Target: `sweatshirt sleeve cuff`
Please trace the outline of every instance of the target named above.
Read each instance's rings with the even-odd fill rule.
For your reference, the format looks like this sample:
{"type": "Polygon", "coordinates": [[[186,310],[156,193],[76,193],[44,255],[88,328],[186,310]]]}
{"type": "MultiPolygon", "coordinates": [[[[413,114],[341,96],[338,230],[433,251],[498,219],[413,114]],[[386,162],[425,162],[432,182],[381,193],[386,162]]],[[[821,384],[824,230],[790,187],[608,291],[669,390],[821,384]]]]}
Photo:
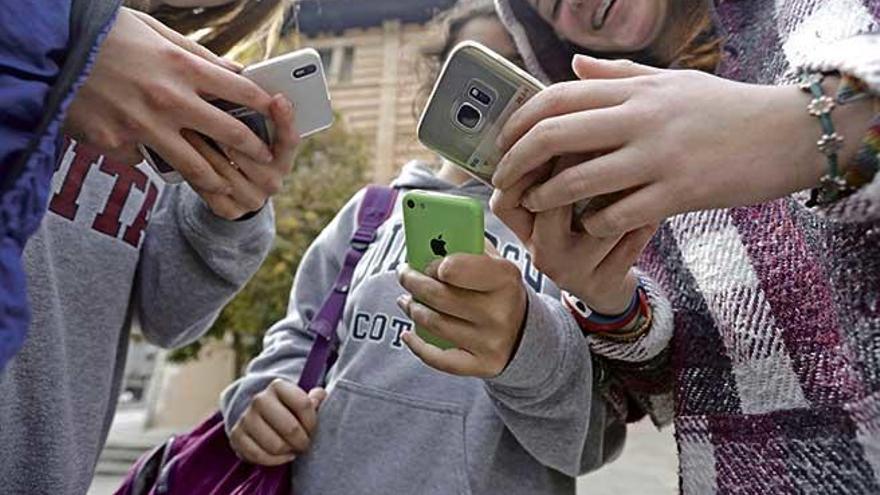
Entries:
{"type": "Polygon", "coordinates": [[[561,304],[550,305],[541,296],[528,287],[528,311],[521,341],[514,357],[502,373],[494,378],[487,380],[489,385],[513,389],[531,389],[542,386],[553,378],[558,365],[564,361],[564,355],[571,347],[569,340],[572,336],[580,333],[573,318],[561,304]]]}
{"type": "Polygon", "coordinates": [[[197,193],[187,186],[182,194],[181,209],[184,225],[200,237],[221,243],[226,243],[232,241],[237,244],[242,240],[260,237],[267,232],[274,232],[274,211],[270,200],[260,211],[250,218],[240,221],[233,221],[224,219],[214,214],[197,193]]]}
{"type": "Polygon", "coordinates": [[[649,330],[634,342],[619,342],[611,339],[607,339],[598,334],[589,336],[589,345],[592,352],[606,358],[635,363],[646,362],[656,357],[669,347],[673,334],[673,313],[671,304],[661,289],[648,277],[639,273],[640,284],[644,289],[648,298],[652,313],[652,321],[649,330]]]}
{"type": "Polygon", "coordinates": [[[268,387],[278,376],[270,374],[265,375],[247,375],[230,385],[221,393],[220,400],[220,409],[224,419],[224,426],[227,434],[231,433],[231,429],[233,428],[257,394],[268,387]]]}

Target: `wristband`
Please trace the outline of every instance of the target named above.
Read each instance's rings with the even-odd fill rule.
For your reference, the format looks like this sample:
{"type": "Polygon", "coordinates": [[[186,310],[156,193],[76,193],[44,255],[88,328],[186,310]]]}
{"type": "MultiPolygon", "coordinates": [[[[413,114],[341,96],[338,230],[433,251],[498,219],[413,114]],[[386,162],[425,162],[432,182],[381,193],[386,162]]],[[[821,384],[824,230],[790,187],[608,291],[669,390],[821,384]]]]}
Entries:
{"type": "MultiPolygon", "coordinates": [[[[880,115],[875,115],[863,140],[862,145],[851,163],[846,164],[843,174],[846,181],[853,189],[858,189],[871,182],[880,168],[880,115]]],[[[872,94],[868,85],[859,79],[850,75],[844,74],[841,78],[836,97],[837,104],[841,106],[868,99],[873,99],[876,114],[880,114],[880,99],[872,94]]]]}
{"type": "Polygon", "coordinates": [[[620,315],[611,317],[591,311],[586,304],[575,296],[565,291],[562,294],[562,300],[577,322],[579,326],[585,334],[609,334],[625,330],[638,329],[642,327],[643,319],[650,318],[650,308],[644,288],[638,286],[626,311],[620,315]]]}

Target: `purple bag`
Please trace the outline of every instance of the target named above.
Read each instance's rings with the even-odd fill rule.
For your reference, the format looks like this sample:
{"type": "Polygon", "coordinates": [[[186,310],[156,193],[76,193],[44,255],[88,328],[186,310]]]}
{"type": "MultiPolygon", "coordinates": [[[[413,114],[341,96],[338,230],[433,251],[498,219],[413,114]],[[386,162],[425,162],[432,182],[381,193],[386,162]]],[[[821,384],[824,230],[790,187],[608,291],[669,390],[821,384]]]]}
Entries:
{"type": "MultiPolygon", "coordinates": [[[[189,433],[174,437],[143,456],[132,467],[115,495],[292,495],[289,465],[270,467],[253,465],[239,459],[231,447],[225,429],[221,413],[217,412],[189,433]]],[[[381,186],[369,186],[359,209],[357,230],[352,236],[344,264],[338,275],[333,288],[308,328],[317,335],[298,383],[303,390],[309,391],[321,382],[325,372],[335,362],[338,343],[336,328],[342,316],[355,268],[369,246],[375,239],[377,230],[393,211],[397,190],[381,186]]]]}

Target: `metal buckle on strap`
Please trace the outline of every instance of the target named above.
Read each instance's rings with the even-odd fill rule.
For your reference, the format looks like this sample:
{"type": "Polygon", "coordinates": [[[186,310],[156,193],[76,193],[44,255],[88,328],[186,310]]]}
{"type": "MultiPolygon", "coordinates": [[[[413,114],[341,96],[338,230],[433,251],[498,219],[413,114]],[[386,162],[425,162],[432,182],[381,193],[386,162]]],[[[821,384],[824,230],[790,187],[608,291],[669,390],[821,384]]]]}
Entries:
{"type": "Polygon", "coordinates": [[[377,235],[375,230],[359,228],[352,237],[350,241],[351,247],[356,250],[362,252],[366,250],[376,239],[377,235]]]}

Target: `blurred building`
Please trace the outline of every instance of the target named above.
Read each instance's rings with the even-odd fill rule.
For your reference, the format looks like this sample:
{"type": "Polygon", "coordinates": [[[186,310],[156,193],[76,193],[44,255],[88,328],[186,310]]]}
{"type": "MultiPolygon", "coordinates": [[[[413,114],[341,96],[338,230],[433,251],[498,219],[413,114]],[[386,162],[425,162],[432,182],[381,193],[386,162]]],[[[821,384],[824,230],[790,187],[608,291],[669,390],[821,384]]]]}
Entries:
{"type": "Polygon", "coordinates": [[[437,38],[427,23],[437,13],[452,6],[455,0],[298,0],[295,12],[286,21],[281,49],[311,46],[321,53],[330,86],[334,109],[341,114],[349,130],[366,135],[373,158],[374,181],[385,182],[394,177],[402,164],[411,158],[428,158],[432,155],[417,143],[415,136],[418,110],[414,106],[414,98],[425,74],[419,74],[419,51],[425,44],[437,38]]]}

